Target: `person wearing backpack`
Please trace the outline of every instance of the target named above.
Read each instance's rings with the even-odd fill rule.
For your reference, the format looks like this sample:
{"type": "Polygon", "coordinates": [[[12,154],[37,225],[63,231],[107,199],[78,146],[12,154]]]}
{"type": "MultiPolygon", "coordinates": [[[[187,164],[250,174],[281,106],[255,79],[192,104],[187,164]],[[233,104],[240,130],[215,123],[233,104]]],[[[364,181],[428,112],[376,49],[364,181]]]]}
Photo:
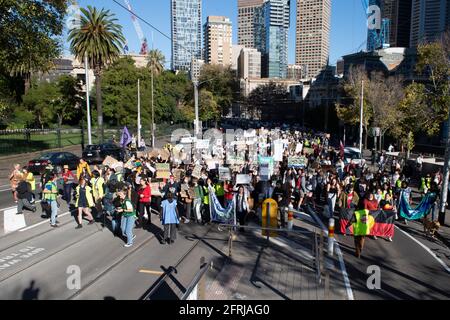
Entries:
{"type": "Polygon", "coordinates": [[[22,210],[24,208],[34,212],[36,211],[36,207],[30,203],[30,201],[32,197],[32,192],[30,184],[26,181],[24,180],[20,180],[16,189],[18,201],[18,205],[17,214],[23,214],[22,210]]]}
{"type": "Polygon", "coordinates": [[[51,173],[48,177],[49,179],[44,186],[42,193],[43,193],[43,202],[47,204],[51,209],[50,227],[58,227],[56,219],[57,218],[58,208],[57,198],[58,194],[58,189],[56,184],[57,176],[55,173],[51,173]]]}
{"type": "Polygon", "coordinates": [[[79,183],[76,189],[76,203],[75,205],[78,211],[77,223],[78,223],[76,229],[82,229],[82,220],[83,212],[87,216],[89,221],[89,225],[93,225],[95,221],[91,213],[90,208],[94,207],[95,203],[93,198],[92,191],[91,187],[87,185],[85,178],[80,178],[79,183]]]}

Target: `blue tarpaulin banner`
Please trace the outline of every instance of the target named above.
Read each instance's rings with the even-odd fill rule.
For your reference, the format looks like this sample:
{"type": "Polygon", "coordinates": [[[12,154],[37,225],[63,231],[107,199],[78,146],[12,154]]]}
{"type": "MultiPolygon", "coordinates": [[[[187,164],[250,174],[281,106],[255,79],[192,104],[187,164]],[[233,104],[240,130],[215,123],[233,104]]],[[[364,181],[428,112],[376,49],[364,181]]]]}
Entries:
{"type": "Polygon", "coordinates": [[[233,223],[234,221],[234,200],[229,203],[227,208],[223,208],[214,192],[210,192],[211,214],[211,219],[213,222],[217,222],[226,224],[233,223]]]}
{"type": "Polygon", "coordinates": [[[402,217],[408,220],[418,220],[422,218],[428,214],[436,198],[431,194],[427,193],[422,199],[419,205],[414,209],[412,208],[403,194],[400,200],[399,207],[399,212],[402,217]]]}

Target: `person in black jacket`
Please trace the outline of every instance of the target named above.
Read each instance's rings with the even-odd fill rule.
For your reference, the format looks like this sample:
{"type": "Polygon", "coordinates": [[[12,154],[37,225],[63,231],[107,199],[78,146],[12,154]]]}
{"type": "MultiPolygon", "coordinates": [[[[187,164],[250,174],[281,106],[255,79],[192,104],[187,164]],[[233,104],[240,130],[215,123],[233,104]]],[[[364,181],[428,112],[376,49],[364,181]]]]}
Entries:
{"type": "Polygon", "coordinates": [[[23,214],[22,210],[24,208],[34,212],[36,211],[36,206],[32,205],[30,202],[32,198],[32,194],[31,185],[27,182],[25,180],[21,180],[18,185],[17,189],[18,205],[17,214],[23,214]]]}

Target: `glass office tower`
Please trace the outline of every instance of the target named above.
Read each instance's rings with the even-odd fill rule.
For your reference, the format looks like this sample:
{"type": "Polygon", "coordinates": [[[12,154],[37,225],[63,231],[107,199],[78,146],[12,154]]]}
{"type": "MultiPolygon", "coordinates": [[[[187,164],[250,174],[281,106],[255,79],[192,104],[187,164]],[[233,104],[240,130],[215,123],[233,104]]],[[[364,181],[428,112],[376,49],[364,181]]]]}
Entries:
{"type": "Polygon", "coordinates": [[[202,10],[202,0],[171,0],[171,12],[172,56],[172,70],[177,71],[189,71],[191,65],[192,59],[201,59],[201,42],[202,36],[201,32],[202,10]]]}

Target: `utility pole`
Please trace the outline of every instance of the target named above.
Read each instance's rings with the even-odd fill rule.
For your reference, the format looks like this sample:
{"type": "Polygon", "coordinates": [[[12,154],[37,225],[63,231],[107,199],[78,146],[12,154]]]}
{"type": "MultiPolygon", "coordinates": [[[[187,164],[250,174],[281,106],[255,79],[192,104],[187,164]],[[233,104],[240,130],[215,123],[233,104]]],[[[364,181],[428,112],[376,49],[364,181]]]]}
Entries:
{"type": "Polygon", "coordinates": [[[154,103],[154,81],[153,66],[151,69],[151,99],[152,125],[152,129],[151,127],[152,133],[152,138],[151,145],[153,149],[155,146],[155,126],[154,103]]]}
{"type": "Polygon", "coordinates": [[[447,125],[447,129],[446,146],[444,166],[443,181],[441,193],[441,197],[439,216],[439,222],[441,225],[445,225],[446,205],[448,200],[447,198],[449,182],[450,170],[450,113],[447,125]]]}
{"type": "Polygon", "coordinates": [[[195,131],[195,135],[197,138],[200,134],[199,121],[199,96],[198,89],[199,85],[198,80],[194,80],[196,81],[193,81],[194,87],[194,91],[195,109],[195,125],[194,123],[195,131]]]}
{"type": "Polygon", "coordinates": [[[360,154],[362,160],[363,158],[363,123],[364,109],[363,111],[364,105],[364,80],[362,80],[361,97],[360,117],[360,143],[359,141],[360,147],[360,154]]]}
{"type": "Polygon", "coordinates": [[[140,147],[141,135],[141,122],[140,97],[140,79],[138,79],[138,107],[137,124],[137,145],[138,149],[140,147]]]}
{"type": "Polygon", "coordinates": [[[87,116],[88,136],[88,145],[92,145],[91,123],[90,107],[89,88],[89,70],[87,54],[86,52],[85,57],[85,68],[86,88],[86,96],[87,116]]]}

